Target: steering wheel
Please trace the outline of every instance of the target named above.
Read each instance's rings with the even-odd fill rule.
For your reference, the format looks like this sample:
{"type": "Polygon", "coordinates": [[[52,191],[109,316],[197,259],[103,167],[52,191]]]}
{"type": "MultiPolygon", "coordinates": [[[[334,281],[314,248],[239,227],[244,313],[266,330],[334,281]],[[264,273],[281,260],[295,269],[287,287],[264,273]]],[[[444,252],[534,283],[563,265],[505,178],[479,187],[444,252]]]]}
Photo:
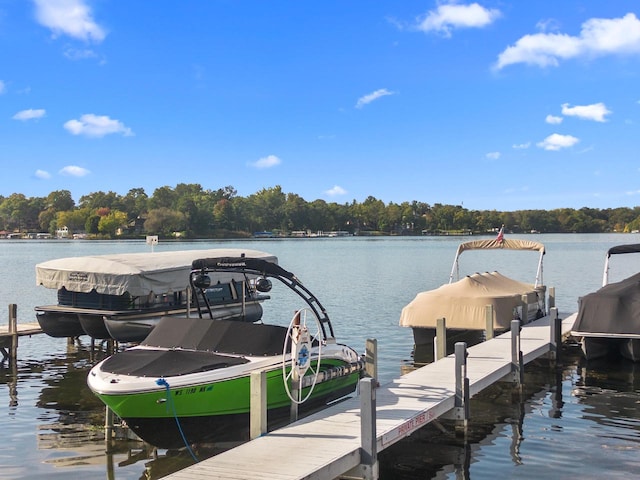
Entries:
{"type": "Polygon", "coordinates": [[[284,340],[282,372],[286,392],[291,401],[297,404],[304,403],[311,396],[319,375],[322,351],[322,331],[320,322],[313,311],[308,308],[303,308],[295,313],[290,323],[284,340]],[[302,382],[305,376],[313,378],[306,395],[302,396],[302,382]],[[314,356],[315,367],[312,363],[312,349],[314,342],[317,347],[317,352],[314,356]],[[296,390],[297,395],[294,397],[292,390],[289,386],[289,380],[293,385],[297,385],[296,390]],[[291,343],[291,355],[287,362],[287,345],[291,343]]]}

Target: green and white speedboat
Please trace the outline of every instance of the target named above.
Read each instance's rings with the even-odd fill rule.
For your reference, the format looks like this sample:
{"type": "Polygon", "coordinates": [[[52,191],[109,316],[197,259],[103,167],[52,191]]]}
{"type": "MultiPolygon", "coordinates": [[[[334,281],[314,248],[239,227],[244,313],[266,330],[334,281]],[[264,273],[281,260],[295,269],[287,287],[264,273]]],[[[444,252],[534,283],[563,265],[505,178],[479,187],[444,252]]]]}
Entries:
{"type": "Polygon", "coordinates": [[[91,369],[87,379],[90,389],[143,440],[160,448],[177,448],[197,443],[249,439],[250,375],[256,371],[266,371],[268,428],[273,429],[289,421],[292,403],[298,404],[301,411],[318,408],[353,393],[362,374],[364,363],[355,350],[336,341],[331,322],[324,308],[312,293],[291,273],[270,260],[243,257],[201,258],[193,262],[190,281],[193,290],[202,295],[220,273],[242,273],[253,279],[251,284],[257,291],[265,293],[271,290],[271,278],[279,280],[302,298],[306,305],[295,313],[288,326],[214,319],[204,296],[198,318],[163,319],[142,343],[107,358],[91,369]]]}

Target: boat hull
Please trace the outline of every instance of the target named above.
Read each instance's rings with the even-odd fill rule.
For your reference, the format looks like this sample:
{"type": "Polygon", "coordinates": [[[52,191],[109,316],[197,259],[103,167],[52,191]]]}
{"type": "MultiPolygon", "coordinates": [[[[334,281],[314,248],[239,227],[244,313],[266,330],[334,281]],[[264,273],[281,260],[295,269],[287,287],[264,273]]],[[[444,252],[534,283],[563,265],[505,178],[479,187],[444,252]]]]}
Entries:
{"type": "MultiPolygon", "coordinates": [[[[141,417],[124,417],[123,419],[135,434],[146,442],[159,448],[171,449],[185,447],[185,440],[188,445],[200,443],[233,442],[241,442],[250,440],[250,411],[239,413],[233,413],[218,415],[208,415],[189,417],[184,416],[155,418],[141,417]]],[[[310,400],[299,407],[299,415],[303,416],[323,408],[329,403],[349,395],[355,391],[355,382],[350,382],[339,388],[334,384],[330,390],[312,396],[310,400]]],[[[267,430],[271,431],[290,423],[291,407],[288,405],[280,407],[269,407],[267,415],[267,430]]]]}
{"type": "Polygon", "coordinates": [[[73,313],[57,312],[37,311],[36,318],[44,333],[55,338],[61,338],[76,337],[84,335],[84,331],[77,315],[73,313]]]}
{"type": "MultiPolygon", "coordinates": [[[[109,337],[119,342],[142,342],[156,326],[164,316],[181,316],[186,314],[186,308],[175,311],[167,311],[145,315],[128,315],[124,314],[109,316],[104,316],[103,321],[109,337]]],[[[231,320],[244,321],[253,323],[261,319],[263,312],[262,306],[257,302],[248,302],[243,306],[239,304],[222,305],[212,308],[212,315],[214,320],[231,320]]]]}
{"type": "Polygon", "coordinates": [[[635,362],[640,362],[640,338],[634,338],[599,337],[591,336],[584,336],[581,341],[581,347],[584,355],[587,360],[594,360],[602,358],[622,357],[635,362]]]}
{"type": "MultiPolygon", "coordinates": [[[[180,448],[188,444],[225,441],[245,441],[249,439],[250,387],[250,375],[246,374],[239,377],[216,381],[172,387],[173,378],[166,378],[166,387],[158,386],[153,391],[112,394],[98,391],[102,387],[94,381],[90,373],[89,384],[99,398],[143,440],[159,448],[180,448]]],[[[354,368],[352,372],[315,385],[309,399],[300,406],[300,412],[318,409],[333,401],[353,393],[360,377],[360,370],[354,368]]],[[[281,364],[266,372],[267,394],[268,428],[273,429],[286,424],[289,419],[291,401],[284,387],[281,364]]],[[[322,369],[348,367],[347,362],[331,359],[322,359],[322,369]]],[[[308,393],[308,387],[302,390],[303,397],[308,393]]]]}
{"type": "Polygon", "coordinates": [[[95,339],[102,340],[110,339],[110,335],[105,325],[102,315],[86,314],[79,314],[78,317],[83,330],[85,334],[95,339]]]}

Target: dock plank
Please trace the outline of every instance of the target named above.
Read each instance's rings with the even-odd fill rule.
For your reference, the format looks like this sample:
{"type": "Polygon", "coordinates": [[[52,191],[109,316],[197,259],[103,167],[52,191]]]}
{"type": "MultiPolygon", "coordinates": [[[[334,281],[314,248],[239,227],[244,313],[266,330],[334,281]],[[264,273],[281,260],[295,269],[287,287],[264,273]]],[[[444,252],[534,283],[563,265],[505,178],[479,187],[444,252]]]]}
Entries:
{"type": "MultiPolygon", "coordinates": [[[[228,479],[234,480],[255,479],[334,479],[360,465],[360,398],[351,398],[287,426],[165,477],[174,480],[228,479]]],[[[428,423],[452,410],[455,404],[455,358],[450,356],[406,374],[376,389],[376,413],[377,447],[380,451],[414,432],[428,423]]],[[[467,371],[471,397],[511,373],[511,331],[468,349],[467,371]]],[[[549,351],[550,325],[549,316],[523,326],[521,336],[521,348],[525,364],[549,351]]],[[[567,335],[574,322],[575,314],[562,320],[562,334],[567,335]]]]}
{"type": "MultiPolygon", "coordinates": [[[[17,330],[18,336],[28,336],[43,333],[43,332],[38,322],[28,322],[24,323],[17,323],[17,330]]],[[[9,333],[9,325],[0,325],[0,337],[12,336],[12,333],[9,333]]]]}

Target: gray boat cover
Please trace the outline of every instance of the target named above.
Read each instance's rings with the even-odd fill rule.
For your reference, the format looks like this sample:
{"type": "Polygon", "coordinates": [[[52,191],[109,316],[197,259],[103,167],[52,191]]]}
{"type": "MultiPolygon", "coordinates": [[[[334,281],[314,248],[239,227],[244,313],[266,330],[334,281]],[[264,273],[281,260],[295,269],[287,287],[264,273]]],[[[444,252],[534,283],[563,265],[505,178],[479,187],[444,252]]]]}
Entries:
{"type": "Polygon", "coordinates": [[[571,334],[578,336],[601,336],[625,338],[640,336],[640,272],[619,282],[607,284],[595,292],[590,293],[580,298],[578,313],[571,334]]]}
{"type": "MultiPolygon", "coordinates": [[[[188,287],[192,262],[197,259],[215,257],[241,257],[260,258],[277,263],[277,257],[261,251],[245,249],[226,248],[214,249],[114,254],[64,258],[47,261],[36,265],[36,284],[53,289],[65,288],[70,291],[87,293],[93,290],[100,294],[122,295],[126,292],[133,296],[143,296],[153,293],[158,294],[183,291],[188,287]]],[[[244,275],[237,273],[226,273],[215,278],[224,284],[233,280],[240,281],[244,280],[244,275]]]]}
{"type": "Polygon", "coordinates": [[[522,296],[526,294],[530,313],[536,313],[538,306],[538,295],[544,296],[544,286],[537,289],[532,285],[515,280],[495,272],[476,273],[449,284],[444,285],[436,289],[420,293],[401,311],[400,325],[408,327],[435,328],[438,318],[446,318],[446,328],[484,330],[486,326],[486,305],[492,305],[494,310],[494,329],[508,329],[514,316],[514,310],[522,305],[522,296]]]}

